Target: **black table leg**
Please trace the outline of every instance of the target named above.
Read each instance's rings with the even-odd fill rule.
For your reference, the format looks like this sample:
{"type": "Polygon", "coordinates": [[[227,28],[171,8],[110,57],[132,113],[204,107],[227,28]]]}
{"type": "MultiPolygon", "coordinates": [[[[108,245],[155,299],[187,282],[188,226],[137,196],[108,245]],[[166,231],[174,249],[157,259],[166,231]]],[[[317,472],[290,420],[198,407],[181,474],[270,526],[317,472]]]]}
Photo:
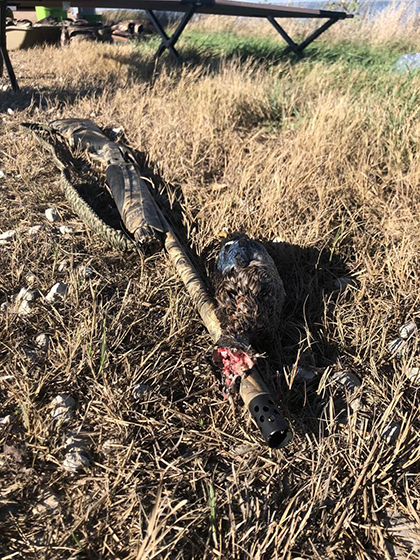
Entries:
{"type": "Polygon", "coordinates": [[[301,52],[311,43],[328,29],[335,23],[339,20],[335,18],[332,18],[326,22],[319,28],[312,33],[309,37],[298,46],[298,51],[301,52]]]}
{"type": "Polygon", "coordinates": [[[184,15],[173,35],[170,38],[166,33],[155,14],[152,10],[146,10],[147,13],[151,22],[162,39],[162,41],[156,53],[156,59],[161,56],[165,49],[169,50],[174,58],[178,61],[180,60],[180,56],[178,52],[175,48],[175,45],[186,26],[196,11],[196,6],[191,6],[189,10],[184,15]]]}
{"type": "Polygon", "coordinates": [[[300,54],[304,49],[331,26],[339,20],[337,18],[333,18],[329,20],[311,34],[306,40],[299,44],[295,43],[281,26],[277,22],[274,17],[271,16],[267,18],[274,27],[283,38],[287,42],[289,46],[284,51],[285,54],[292,51],[296,54],[300,54]]]}
{"type": "Polygon", "coordinates": [[[293,52],[297,52],[298,46],[290,37],[286,32],[279,24],[272,15],[267,18],[273,26],[287,43],[288,43],[289,47],[288,47],[287,51],[292,50],[293,52]]]}
{"type": "Polygon", "coordinates": [[[6,42],[6,14],[7,2],[3,0],[0,0],[0,51],[1,55],[0,72],[0,76],[4,75],[3,74],[3,62],[6,67],[11,83],[12,87],[15,92],[19,91],[19,88],[11,62],[8,54],[6,42]]]}

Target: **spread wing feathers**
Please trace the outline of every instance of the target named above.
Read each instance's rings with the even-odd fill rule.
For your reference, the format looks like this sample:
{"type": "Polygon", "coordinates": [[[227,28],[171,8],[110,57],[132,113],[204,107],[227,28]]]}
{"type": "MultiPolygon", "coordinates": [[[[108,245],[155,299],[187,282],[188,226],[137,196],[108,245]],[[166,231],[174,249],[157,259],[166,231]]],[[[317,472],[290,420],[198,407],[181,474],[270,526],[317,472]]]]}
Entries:
{"type": "Polygon", "coordinates": [[[245,235],[239,235],[232,241],[228,241],[221,249],[217,264],[219,275],[219,281],[216,287],[217,315],[221,323],[224,335],[235,338],[239,336],[251,344],[263,337],[271,337],[279,326],[281,313],[285,298],[284,286],[274,262],[264,247],[256,241],[250,239],[245,235]]]}

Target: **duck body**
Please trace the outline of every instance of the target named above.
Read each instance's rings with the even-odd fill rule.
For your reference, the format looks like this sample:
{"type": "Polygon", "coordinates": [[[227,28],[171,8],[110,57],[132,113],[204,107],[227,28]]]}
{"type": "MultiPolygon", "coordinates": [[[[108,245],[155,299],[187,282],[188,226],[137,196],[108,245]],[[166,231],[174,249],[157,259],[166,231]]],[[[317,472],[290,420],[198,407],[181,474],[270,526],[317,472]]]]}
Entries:
{"type": "Polygon", "coordinates": [[[213,351],[213,360],[221,367],[225,382],[224,394],[228,399],[237,392],[237,380],[245,376],[255,365],[258,356],[252,345],[258,346],[261,341],[272,338],[279,327],[285,296],[284,286],[274,262],[263,245],[243,234],[237,234],[222,245],[217,261],[217,269],[218,279],[215,292],[217,303],[216,313],[222,327],[222,335],[213,351]]]}
{"type": "Polygon", "coordinates": [[[263,245],[244,234],[237,234],[222,245],[217,261],[217,270],[219,278],[216,287],[217,315],[221,323],[223,335],[235,338],[244,345],[258,345],[258,341],[264,338],[272,338],[279,326],[285,298],[284,285],[274,262],[263,245]]]}

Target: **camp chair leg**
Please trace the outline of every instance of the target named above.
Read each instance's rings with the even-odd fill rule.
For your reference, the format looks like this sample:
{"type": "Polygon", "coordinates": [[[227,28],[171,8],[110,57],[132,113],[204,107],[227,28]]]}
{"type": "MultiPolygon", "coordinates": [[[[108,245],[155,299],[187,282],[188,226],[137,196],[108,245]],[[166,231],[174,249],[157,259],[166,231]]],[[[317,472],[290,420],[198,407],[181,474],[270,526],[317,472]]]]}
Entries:
{"type": "Polygon", "coordinates": [[[274,27],[288,44],[289,46],[285,49],[284,54],[292,51],[296,54],[302,53],[303,50],[311,43],[335,23],[339,20],[336,18],[331,18],[320,27],[311,34],[306,40],[299,44],[295,43],[281,26],[277,22],[274,17],[271,16],[267,18],[274,27]]]}
{"type": "Polygon", "coordinates": [[[7,1],[0,1],[0,66],[0,76],[3,76],[3,67],[5,64],[11,83],[12,87],[15,92],[19,91],[19,86],[18,86],[14,71],[9,57],[6,44],[6,13],[7,1]]]}
{"type": "Polygon", "coordinates": [[[162,39],[162,41],[156,53],[156,58],[159,58],[166,48],[170,51],[175,60],[180,61],[180,56],[178,52],[175,48],[175,45],[186,26],[196,11],[196,6],[191,6],[189,10],[184,15],[173,35],[170,38],[166,33],[155,14],[152,10],[146,10],[146,11],[151,22],[162,39]]]}

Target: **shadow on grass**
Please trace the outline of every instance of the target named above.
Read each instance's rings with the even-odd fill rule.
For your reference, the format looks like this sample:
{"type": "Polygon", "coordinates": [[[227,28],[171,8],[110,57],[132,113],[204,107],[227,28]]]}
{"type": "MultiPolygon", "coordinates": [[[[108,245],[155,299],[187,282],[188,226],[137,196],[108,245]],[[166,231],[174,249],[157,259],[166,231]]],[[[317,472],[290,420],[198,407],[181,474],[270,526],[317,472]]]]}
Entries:
{"type": "Polygon", "coordinates": [[[292,53],[285,54],[286,45],[283,42],[253,37],[242,37],[231,34],[224,33],[207,35],[195,33],[187,36],[183,44],[182,55],[184,61],[190,63],[196,63],[214,65],[218,66],[221,61],[232,59],[238,59],[242,61],[253,60],[259,62],[277,63],[286,60],[299,60],[301,56],[297,56],[292,53]]]}
{"type": "MultiPolygon", "coordinates": [[[[333,312],[333,308],[338,297],[342,297],[346,289],[344,282],[339,289],[340,280],[351,276],[346,264],[330,247],[320,251],[314,247],[304,247],[283,242],[278,243],[270,242],[265,245],[274,260],[285,284],[286,298],[283,314],[283,321],[278,334],[270,345],[263,348],[268,357],[266,368],[277,392],[283,395],[283,405],[295,425],[304,433],[320,434],[319,426],[326,403],[325,399],[319,396],[317,392],[321,374],[317,374],[312,380],[296,379],[290,388],[282,372],[286,370],[290,374],[298,365],[305,370],[318,371],[341,362],[343,349],[330,341],[325,330],[325,319],[329,320],[333,312]]],[[[336,400],[335,404],[340,413],[346,408],[346,403],[336,400]]]]}
{"type": "Polygon", "coordinates": [[[59,106],[67,104],[72,104],[82,97],[96,96],[104,91],[104,86],[99,86],[95,88],[85,87],[78,89],[63,89],[42,87],[36,89],[24,86],[17,92],[13,92],[11,89],[4,92],[0,92],[0,114],[12,111],[22,111],[30,107],[47,109],[48,105],[55,104],[59,106]]]}
{"type": "Polygon", "coordinates": [[[129,77],[135,81],[150,82],[164,70],[170,71],[175,79],[186,67],[201,67],[204,73],[217,74],[226,61],[237,60],[243,63],[252,62],[273,66],[283,63],[293,66],[302,64],[323,63],[327,65],[339,63],[350,70],[356,68],[369,70],[371,72],[389,70],[396,58],[401,54],[396,48],[371,46],[347,41],[332,45],[325,42],[316,42],[308,46],[303,53],[286,52],[287,45],[279,39],[240,36],[230,33],[207,33],[191,31],[186,33],[177,46],[181,59],[177,62],[166,50],[159,60],[153,59],[153,54],[157,49],[159,41],[153,38],[138,44],[137,50],[128,55],[118,55],[119,62],[129,67],[129,77]],[[150,54],[150,58],[144,59],[145,48],[150,54]],[[140,56],[143,60],[139,61],[140,56]]]}
{"type": "MultiPolygon", "coordinates": [[[[331,44],[326,41],[316,41],[310,45],[301,53],[286,52],[287,45],[280,38],[276,39],[251,36],[241,36],[231,33],[205,33],[197,31],[186,32],[181,42],[182,46],[181,55],[184,62],[194,64],[202,64],[213,66],[217,69],[221,61],[232,59],[238,59],[243,61],[252,60],[264,63],[275,64],[287,61],[293,65],[303,62],[322,62],[328,64],[339,62],[347,66],[371,69],[378,67],[389,67],[395,57],[402,53],[397,49],[386,46],[373,47],[367,44],[357,44],[351,41],[345,41],[335,44],[331,44]]],[[[298,44],[304,37],[300,37],[297,41],[298,44]]]]}
{"type": "Polygon", "coordinates": [[[309,62],[322,62],[329,64],[339,63],[351,69],[355,68],[364,69],[371,71],[379,70],[383,72],[391,69],[392,65],[396,58],[404,52],[389,46],[381,46],[373,47],[367,44],[356,44],[350,41],[343,41],[337,44],[317,43],[310,45],[304,53],[304,59],[309,62]]]}

